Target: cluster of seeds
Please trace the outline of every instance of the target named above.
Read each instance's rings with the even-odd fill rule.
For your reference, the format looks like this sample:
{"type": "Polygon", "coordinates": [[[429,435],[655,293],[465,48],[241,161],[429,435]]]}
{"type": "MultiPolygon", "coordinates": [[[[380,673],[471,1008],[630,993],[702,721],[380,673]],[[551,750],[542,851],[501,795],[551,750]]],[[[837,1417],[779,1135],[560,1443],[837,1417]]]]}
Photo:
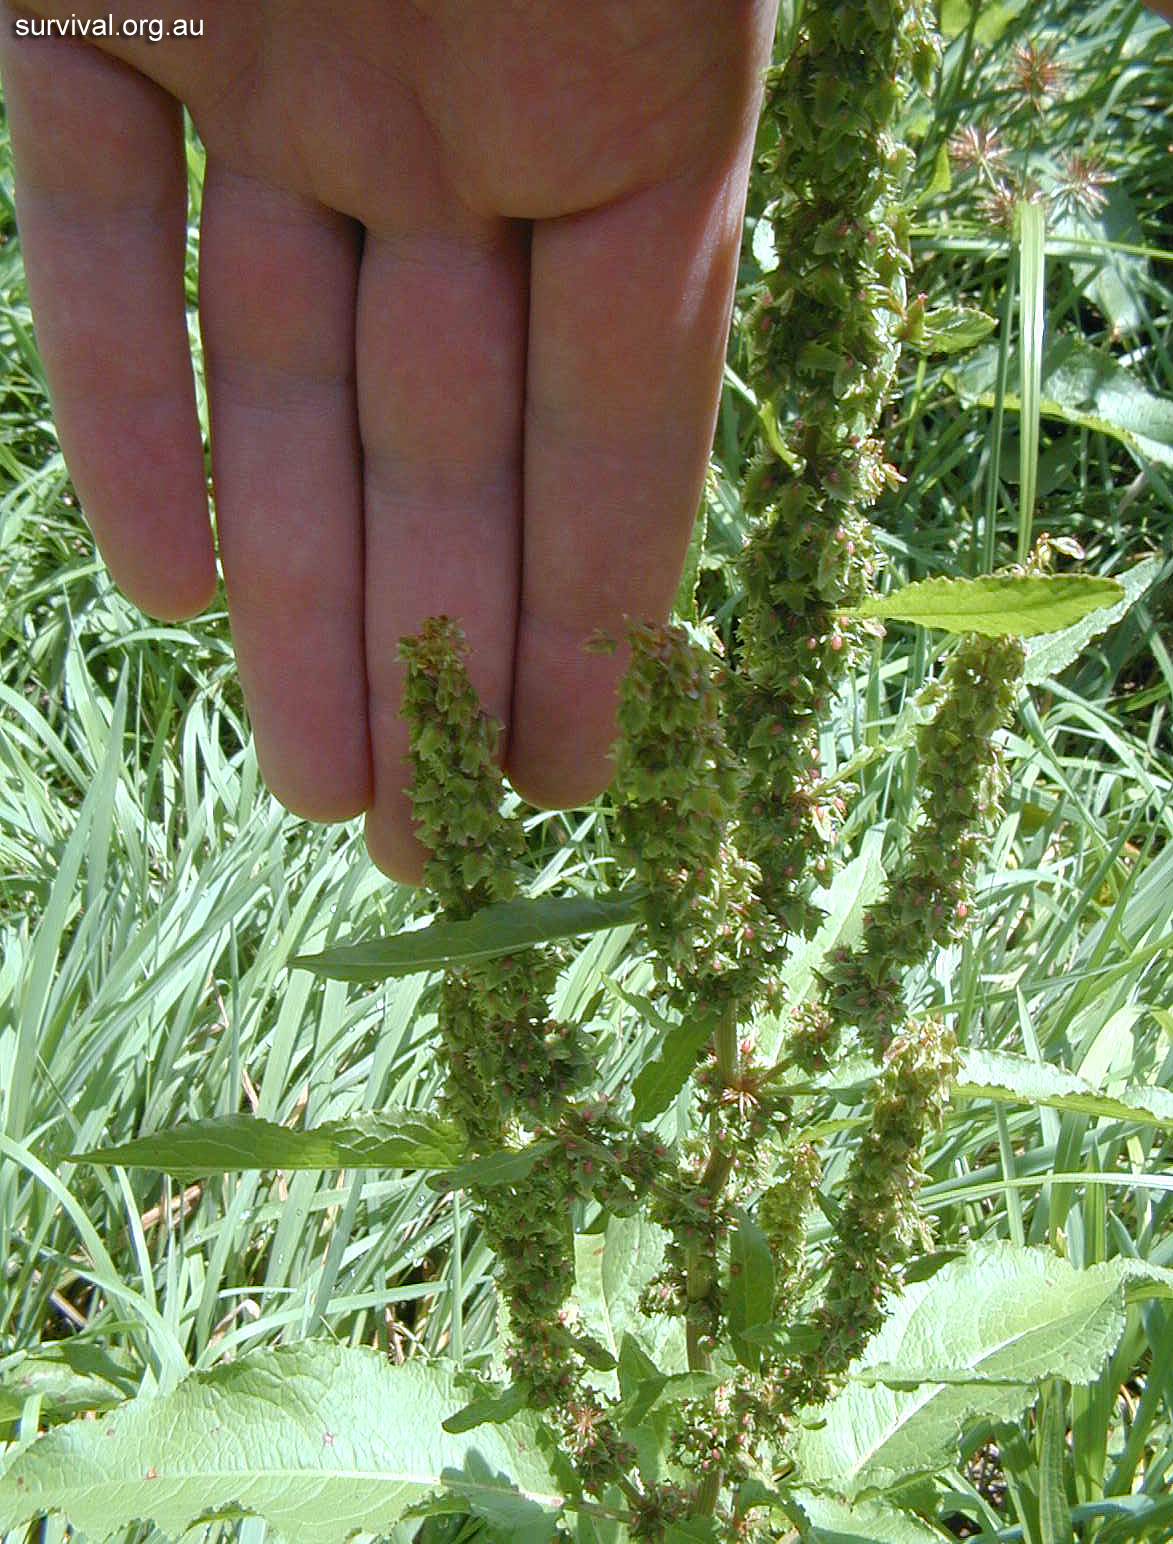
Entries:
{"type": "Polygon", "coordinates": [[[716,660],[677,627],[628,623],[630,662],[620,693],[614,794],[618,804],[614,832],[639,882],[650,891],[644,919],[656,966],[672,1006],[682,1014],[743,1015],[773,988],[772,960],[780,944],[778,925],[757,897],[761,875],[739,850],[741,835],[733,826],[743,782],[741,770],[726,743],[722,715],[724,673],[716,660]]]}
{"type": "Polygon", "coordinates": [[[932,949],[962,936],[973,910],[973,886],[983,838],[999,811],[1006,778],[998,735],[1009,720],[1025,656],[1019,640],[967,635],[949,658],[939,688],[936,716],[917,731],[918,779],[922,792],[922,816],[902,863],[890,879],[884,899],[866,914],[861,948],[837,953],[826,975],[824,1001],[832,1034],[812,1042],[801,1033],[790,1042],[794,1059],[810,1068],[824,1063],[830,1045],[844,1028],[854,1025],[875,1056],[882,1055],[904,1020],[900,986],[903,970],[928,958],[932,949]]]}

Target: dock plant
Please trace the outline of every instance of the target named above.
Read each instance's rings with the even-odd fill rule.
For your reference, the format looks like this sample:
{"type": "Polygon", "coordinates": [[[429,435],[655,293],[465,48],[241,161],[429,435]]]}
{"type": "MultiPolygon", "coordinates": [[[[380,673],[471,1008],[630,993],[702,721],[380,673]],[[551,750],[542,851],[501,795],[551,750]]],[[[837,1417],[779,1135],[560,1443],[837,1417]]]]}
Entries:
{"type": "MultiPolygon", "coordinates": [[[[256,1514],[291,1540],[340,1541],[354,1532],[428,1544],[459,1538],[685,1541],[874,1537],[835,1500],[897,1491],[918,1465],[863,1486],[827,1459],[850,1379],[892,1315],[940,1312],[933,1284],[971,1306],[993,1277],[967,1277],[965,1257],[939,1256],[918,1198],[927,1139],[942,1126],[962,1061],[947,1008],[910,1008],[910,981],[966,936],[978,908],[982,857],[1004,811],[1004,737],[1021,690],[1027,634],[1059,631],[1121,593],[1107,581],[1050,575],[1045,544],[1014,571],[887,590],[867,513],[883,489],[900,485],[880,423],[902,347],[922,347],[956,323],[917,292],[908,239],[913,156],[898,135],[911,93],[930,89],[941,52],[925,0],[807,0],[785,55],[765,79],[759,151],[768,198],[761,216],[777,259],[742,307],[741,332],[759,426],[742,493],[749,533],[735,565],[738,594],[724,642],[707,623],[628,619],[607,825],[616,878],[593,895],[527,896],[524,834],[498,765],[499,732],[471,687],[459,621],[435,616],[403,644],[415,815],[434,923],[355,956],[349,980],[443,966],[433,989],[444,1089],[438,1110],[383,1112],[360,1126],[317,1133],[345,1165],[430,1170],[432,1189],[464,1198],[493,1260],[501,1343],[475,1370],[298,1343],[160,1388],[176,1431],[230,1427],[247,1447],[263,1385],[284,1388],[307,1432],[304,1465],[283,1485],[245,1487],[211,1457],[203,1482],[176,1488],[161,1461],[143,1461],[140,1481],[102,1490],[101,1433],[149,1451],[140,1402],[27,1444],[0,1477],[0,1531],[53,1506],[50,1444],[94,1481],[70,1519],[95,1538],[135,1516],[176,1532],[193,1522],[256,1514]],[[824,759],[831,706],[865,673],[885,619],[945,632],[907,737],[916,809],[849,921],[842,842],[856,788],[824,759]],[[632,1001],[655,1029],[652,1052],[623,1085],[603,1087],[595,1029],[551,1006],[574,937],[634,925],[649,983],[632,1001]],[[335,1462],[349,1476],[346,1515],[319,1517],[301,1487],[327,1486],[335,1462]],[[326,1415],[346,1382],[366,1392],[338,1421],[326,1415]]],[[[234,1115],[89,1157],[205,1173],[261,1150],[234,1115]]],[[[893,1339],[870,1375],[875,1396],[965,1375],[931,1360],[892,1372],[901,1344],[893,1339]]],[[[1008,1244],[994,1263],[1012,1293],[1027,1294],[1035,1256],[1008,1244]]],[[[1021,1393],[1065,1368],[1057,1326],[1021,1393]]],[[[307,964],[347,978],[346,950],[307,964]]],[[[267,1128],[276,1155],[309,1134],[267,1128]]],[[[972,1368],[974,1389],[1001,1375],[972,1368]]]]}

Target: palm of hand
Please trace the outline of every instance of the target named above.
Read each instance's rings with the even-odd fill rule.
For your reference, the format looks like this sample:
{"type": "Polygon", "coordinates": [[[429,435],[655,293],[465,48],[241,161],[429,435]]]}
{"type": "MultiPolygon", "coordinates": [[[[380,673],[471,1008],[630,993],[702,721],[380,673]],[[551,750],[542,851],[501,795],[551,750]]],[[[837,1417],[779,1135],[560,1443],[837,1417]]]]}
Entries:
{"type": "MultiPolygon", "coordinates": [[[[761,67],[768,51],[774,0],[579,0],[360,0],[253,6],[203,0],[204,38],[117,43],[124,64],[76,42],[3,42],[30,287],[64,446],[88,515],[119,583],[148,609],[172,615],[206,604],[213,574],[181,308],[182,170],[173,98],[187,104],[208,152],[202,228],[201,299],[220,546],[240,667],[267,781],[292,809],[323,819],[367,811],[367,840],[376,862],[409,878],[418,867],[406,806],[397,639],[435,611],[458,616],[471,638],[473,682],[507,728],[506,767],[523,793],[550,805],[587,798],[609,780],[616,677],[624,658],[585,654],[581,642],[598,626],[617,634],[624,613],[660,617],[669,606],[699,492],[715,411],[761,67]]],[[[85,8],[36,6],[64,18],[85,8]]]]}

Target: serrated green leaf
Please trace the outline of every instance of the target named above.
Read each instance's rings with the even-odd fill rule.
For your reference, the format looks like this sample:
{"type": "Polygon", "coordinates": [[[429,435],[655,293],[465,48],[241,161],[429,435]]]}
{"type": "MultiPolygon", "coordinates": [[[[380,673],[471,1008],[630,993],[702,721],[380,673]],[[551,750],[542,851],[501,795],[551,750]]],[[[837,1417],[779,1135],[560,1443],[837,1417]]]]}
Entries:
{"type": "Polygon", "coordinates": [[[664,1544],[718,1544],[719,1537],[715,1525],[711,1520],[694,1518],[672,1523],[667,1526],[664,1533],[664,1544]]]}
{"type": "Polygon", "coordinates": [[[970,25],[972,12],[977,12],[973,34],[975,43],[986,47],[995,44],[1022,7],[1017,4],[998,3],[998,0],[976,0],[941,0],[939,25],[943,36],[950,40],[966,32],[970,25]]]}
{"type": "Polygon", "coordinates": [[[244,1113],[208,1118],[146,1136],[125,1144],[71,1155],[69,1161],[154,1169],[184,1179],[255,1170],[325,1170],[363,1168],[452,1169],[463,1153],[459,1133],[452,1123],[427,1113],[391,1110],[364,1114],[297,1131],[244,1113]]]}
{"type": "Polygon", "coordinates": [[[673,611],[675,616],[687,622],[695,623],[699,621],[696,590],[706,543],[708,522],[707,503],[702,501],[694,525],[684,566],[678,586],[673,611]]]}
{"type": "Polygon", "coordinates": [[[567,1342],[582,1358],[586,1365],[599,1372],[612,1372],[617,1370],[618,1364],[617,1358],[592,1336],[570,1335],[567,1342]]]}
{"type": "Polygon", "coordinates": [[[730,1238],[730,1276],[725,1302],[726,1315],[739,1363],[755,1370],[760,1367],[761,1348],[742,1338],[747,1330],[770,1321],[773,1304],[775,1281],[774,1263],[765,1233],[745,1211],[739,1211],[736,1226],[730,1238]]]}
{"type": "Polygon", "coordinates": [[[1158,1086],[1134,1086],[1110,1095],[1101,1092],[1086,1080],[1064,1068],[1031,1060],[1027,1057],[999,1051],[971,1049],[963,1053],[961,1071],[952,1092],[959,1097],[988,1098],[1003,1103],[1039,1105],[1106,1119],[1129,1121],[1155,1127],[1173,1125],[1173,1092],[1158,1086]]]}
{"type": "MultiPolygon", "coordinates": [[[[975,347],[998,325],[996,319],[973,307],[948,305],[927,309],[924,318],[924,330],[920,341],[915,344],[916,351],[927,355],[957,353],[975,347]]],[[[948,167],[947,153],[937,159],[943,159],[946,171],[948,167]]]]}
{"type": "Polygon", "coordinates": [[[549,1140],[532,1141],[525,1147],[515,1151],[507,1150],[485,1154],[460,1165],[446,1173],[432,1175],[426,1182],[428,1187],[442,1194],[461,1188],[478,1189],[492,1188],[504,1184],[514,1184],[525,1178],[539,1161],[554,1151],[555,1143],[549,1140]]]}
{"type": "Polygon", "coordinates": [[[849,1506],[836,1498],[799,1489],[791,1493],[791,1503],[797,1505],[808,1524],[802,1531],[804,1543],[815,1544],[940,1544],[952,1536],[940,1532],[919,1518],[878,1497],[858,1500],[849,1506]]]}
{"type": "Polygon", "coordinates": [[[635,1125],[648,1123],[666,1110],[694,1072],[699,1055],[715,1029],[715,1018],[701,1018],[673,1026],[661,1041],[655,1056],[642,1067],[632,1086],[634,1105],[632,1120],[635,1125]]]}
{"type": "Polygon", "coordinates": [[[42,1346],[35,1353],[10,1357],[0,1376],[0,1440],[10,1440],[11,1429],[20,1418],[27,1400],[34,1395],[40,1400],[40,1422],[51,1426],[91,1411],[98,1413],[117,1406],[134,1393],[142,1376],[128,1364],[121,1363],[91,1341],[79,1336],[72,1339],[42,1346]]]}
{"type": "Polygon", "coordinates": [[[935,157],[932,177],[924,193],[922,202],[940,194],[948,192],[952,186],[952,177],[947,144],[940,143],[935,157]]]}
{"type": "Polygon", "coordinates": [[[1064,629],[1090,613],[1119,602],[1125,593],[1115,580],[1079,575],[1021,577],[990,575],[972,579],[936,578],[915,582],[887,595],[870,598],[850,613],[861,617],[900,620],[954,633],[977,633],[989,636],[1032,636],[1064,629]]]}
{"type": "Polygon", "coordinates": [[[342,1544],[354,1531],[388,1532],[413,1504],[441,1489],[457,1492],[477,1515],[548,1519],[550,1533],[561,1502],[541,1455],[536,1420],[524,1414],[506,1426],[487,1426],[471,1437],[444,1433],[443,1422],[464,1403],[450,1367],[416,1361],[395,1368],[375,1351],[309,1343],[246,1354],[233,1363],[191,1375],[169,1394],[131,1400],[100,1420],[75,1421],[40,1438],[13,1458],[0,1476],[0,1535],[46,1513],[60,1514],[97,1544],[139,1519],[178,1539],[195,1520],[233,1503],[240,1515],[257,1517],[297,1544],[342,1544]]]}
{"type": "Polygon", "coordinates": [[[719,1534],[716,1530],[716,1524],[705,1518],[686,1518],[680,1522],[670,1522],[664,1532],[664,1544],[718,1544],[719,1534]]]}
{"type": "Polygon", "coordinates": [[[992,1376],[966,1369],[958,1370],[945,1366],[915,1368],[887,1363],[864,1366],[848,1375],[851,1382],[864,1387],[882,1386],[899,1390],[915,1390],[927,1384],[967,1386],[982,1385],[1011,1388],[1035,1387],[1034,1380],[1015,1375],[992,1376]]]}
{"type": "Polygon", "coordinates": [[[631,1431],[641,1429],[652,1409],[707,1397],[722,1383],[722,1378],[716,1374],[697,1371],[667,1375],[659,1374],[635,1385],[616,1408],[616,1420],[621,1429],[631,1431]]]}
{"type": "Polygon", "coordinates": [[[866,1350],[856,1371],[879,1365],[917,1377],[935,1366],[973,1375],[974,1383],[926,1383],[907,1391],[852,1382],[839,1396],[805,1415],[823,1424],[799,1433],[794,1454],[805,1485],[853,1500],[953,1462],[960,1430],[972,1416],[1012,1422],[1033,1402],[1035,1384],[1052,1375],[1080,1385],[1094,1380],[1117,1345],[1125,1324],[1124,1291],[1132,1262],[1114,1260],[1081,1272],[1048,1250],[984,1241],[925,1281],[908,1286],[892,1306],[892,1314],[866,1350]]]}
{"type": "Polygon", "coordinates": [[[639,919],[641,893],[627,890],[618,896],[521,898],[491,906],[462,921],[440,921],[426,927],[293,959],[290,964],[332,979],[353,982],[377,981],[497,957],[558,939],[576,937],[629,924],[639,919]]]}
{"type": "Polygon", "coordinates": [[[1028,641],[1024,680],[1026,684],[1038,684],[1057,675],[1077,658],[1092,639],[1116,623],[1155,581],[1163,566],[1161,559],[1149,558],[1141,561],[1117,577],[1124,596],[1117,604],[1092,613],[1061,632],[1028,641]]]}

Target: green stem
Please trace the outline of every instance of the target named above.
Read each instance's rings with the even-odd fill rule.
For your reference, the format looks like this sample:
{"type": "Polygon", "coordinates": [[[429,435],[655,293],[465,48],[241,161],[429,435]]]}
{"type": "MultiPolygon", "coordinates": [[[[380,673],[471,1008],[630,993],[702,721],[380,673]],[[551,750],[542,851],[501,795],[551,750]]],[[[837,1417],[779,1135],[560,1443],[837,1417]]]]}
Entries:
{"type": "MultiPolygon", "coordinates": [[[[736,1007],[731,1004],[714,1034],[714,1049],[719,1072],[723,1081],[729,1083],[738,1075],[739,1053],[736,1007]]],[[[702,1258],[699,1248],[694,1246],[687,1253],[687,1293],[690,1303],[708,1296],[715,1273],[715,1261],[702,1258]]],[[[715,1200],[725,1186],[733,1167],[733,1155],[714,1146],[710,1153],[699,1186],[715,1200]]],[[[701,1480],[696,1493],[693,1516],[708,1517],[714,1514],[722,1483],[721,1466],[715,1466],[701,1480]]],[[[711,1365],[708,1351],[702,1346],[697,1325],[689,1319],[686,1330],[686,1338],[689,1370],[706,1372],[711,1365]]]]}
{"type": "Polygon", "coordinates": [[[726,1082],[737,1075],[738,1068],[738,1039],[735,1007],[731,1005],[723,1017],[714,1035],[714,1047],[719,1071],[726,1082]]]}
{"type": "Polygon", "coordinates": [[[715,1467],[703,1477],[696,1492],[693,1516],[708,1517],[714,1514],[722,1480],[722,1473],[719,1465],[715,1467]]]}

